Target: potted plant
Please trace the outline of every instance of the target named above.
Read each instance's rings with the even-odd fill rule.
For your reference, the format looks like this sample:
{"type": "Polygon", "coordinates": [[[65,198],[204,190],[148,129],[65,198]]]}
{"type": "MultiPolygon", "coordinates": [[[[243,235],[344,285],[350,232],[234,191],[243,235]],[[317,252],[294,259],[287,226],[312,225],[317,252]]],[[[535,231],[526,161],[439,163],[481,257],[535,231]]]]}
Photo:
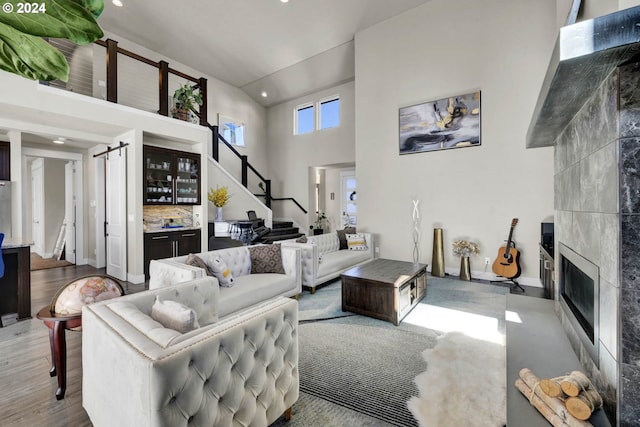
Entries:
{"type": "Polygon", "coordinates": [[[471,275],[469,257],[470,255],[479,253],[479,245],[474,242],[463,240],[457,240],[453,242],[453,254],[461,258],[460,276],[459,276],[461,280],[471,280],[471,275]]]}
{"type": "Polygon", "coordinates": [[[200,107],[203,103],[202,95],[197,86],[181,85],[180,88],[175,91],[173,97],[175,105],[172,111],[173,117],[185,121],[190,121],[191,112],[196,113],[196,106],[200,107]]]}
{"type": "Polygon", "coordinates": [[[314,223],[313,232],[314,235],[319,235],[324,233],[324,229],[328,224],[328,220],[324,212],[320,211],[316,211],[317,218],[316,219],[314,223]]]}
{"type": "Polygon", "coordinates": [[[224,187],[216,187],[215,190],[211,188],[208,194],[208,200],[212,202],[216,208],[216,214],[215,221],[223,221],[222,214],[222,207],[226,205],[230,199],[231,195],[228,191],[228,189],[225,185],[224,187]]]}

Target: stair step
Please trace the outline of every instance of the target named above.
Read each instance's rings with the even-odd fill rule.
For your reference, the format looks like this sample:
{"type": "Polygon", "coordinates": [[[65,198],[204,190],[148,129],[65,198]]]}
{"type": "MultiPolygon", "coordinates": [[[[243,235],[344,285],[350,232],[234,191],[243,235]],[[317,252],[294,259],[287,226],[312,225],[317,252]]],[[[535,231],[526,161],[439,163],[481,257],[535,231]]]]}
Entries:
{"type": "Polygon", "coordinates": [[[261,241],[264,243],[271,243],[282,240],[293,239],[303,236],[305,234],[299,233],[295,233],[291,234],[271,235],[264,236],[261,241]]]}
{"type": "Polygon", "coordinates": [[[290,227],[288,228],[278,228],[272,229],[270,233],[266,235],[281,235],[294,234],[299,233],[299,229],[296,227],[290,227]]]}
{"type": "Polygon", "coordinates": [[[293,222],[289,221],[273,221],[272,224],[272,229],[289,228],[293,227],[293,222]]]}

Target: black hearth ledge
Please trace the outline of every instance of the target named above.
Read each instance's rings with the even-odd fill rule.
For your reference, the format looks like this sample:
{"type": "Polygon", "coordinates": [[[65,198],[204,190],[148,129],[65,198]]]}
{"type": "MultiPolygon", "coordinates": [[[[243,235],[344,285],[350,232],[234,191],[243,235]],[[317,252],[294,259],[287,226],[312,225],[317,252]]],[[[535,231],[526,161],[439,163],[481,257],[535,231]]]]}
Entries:
{"type": "Polygon", "coordinates": [[[553,146],[556,139],[587,100],[615,68],[633,59],[640,54],[640,6],[634,7],[561,28],[538,99],[527,134],[526,147],[531,148],[553,146]]]}

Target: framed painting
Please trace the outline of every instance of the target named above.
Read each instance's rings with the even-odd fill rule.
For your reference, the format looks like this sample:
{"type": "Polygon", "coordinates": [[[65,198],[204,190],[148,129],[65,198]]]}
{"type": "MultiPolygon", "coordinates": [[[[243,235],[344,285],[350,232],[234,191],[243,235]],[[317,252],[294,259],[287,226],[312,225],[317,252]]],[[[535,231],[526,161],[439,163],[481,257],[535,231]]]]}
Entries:
{"type": "Polygon", "coordinates": [[[225,140],[231,144],[238,146],[245,146],[245,123],[220,114],[218,114],[218,132],[225,140]]]}
{"type": "Polygon", "coordinates": [[[455,148],[477,146],[481,145],[480,112],[480,91],[471,93],[445,98],[405,107],[399,109],[399,154],[406,154],[455,148]]]}

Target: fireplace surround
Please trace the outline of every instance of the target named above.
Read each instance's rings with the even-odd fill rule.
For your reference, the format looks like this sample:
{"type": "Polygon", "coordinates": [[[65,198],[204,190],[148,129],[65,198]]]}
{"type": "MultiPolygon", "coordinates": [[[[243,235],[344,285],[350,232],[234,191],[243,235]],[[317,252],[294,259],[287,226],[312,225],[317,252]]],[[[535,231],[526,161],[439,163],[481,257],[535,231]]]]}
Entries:
{"type": "Polygon", "coordinates": [[[559,300],[560,306],[595,365],[599,368],[599,267],[567,246],[559,242],[559,300]]]}

